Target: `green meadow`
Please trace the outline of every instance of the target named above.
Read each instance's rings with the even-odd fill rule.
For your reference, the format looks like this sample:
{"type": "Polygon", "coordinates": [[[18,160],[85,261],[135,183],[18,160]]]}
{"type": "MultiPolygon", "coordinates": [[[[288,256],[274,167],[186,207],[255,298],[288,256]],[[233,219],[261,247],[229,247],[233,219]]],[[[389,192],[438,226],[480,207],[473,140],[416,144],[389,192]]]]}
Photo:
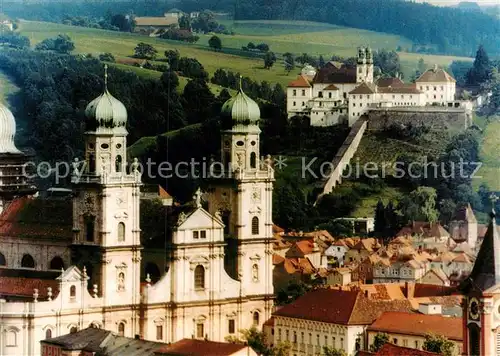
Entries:
{"type": "MultiPolygon", "coordinates": [[[[279,54],[290,52],[297,54],[306,53],[317,56],[322,54],[326,60],[333,55],[347,57],[356,56],[356,47],[368,45],[375,49],[395,49],[400,45],[403,49],[411,47],[411,41],[399,36],[314,22],[272,21],[221,21],[235,31],[236,35],[219,35],[223,44],[224,52],[213,52],[208,46],[208,41],[211,35],[201,35],[198,44],[191,44],[148,37],[134,34],[63,25],[54,23],[22,21],[19,31],[30,38],[33,45],[45,39],[63,33],[70,36],[76,44],[76,53],[89,53],[96,55],[105,52],[112,52],[117,58],[132,56],[137,43],[144,42],[151,44],[159,51],[159,61],[166,50],[177,49],[182,56],[197,58],[211,75],[220,68],[237,72],[256,80],[285,85],[296,76],[296,71],[286,74],[281,59],[269,70],[264,69],[262,59],[253,57],[251,53],[244,53],[240,48],[251,42],[257,44],[263,42],[267,43],[273,51],[279,54]]],[[[463,57],[427,55],[399,52],[405,77],[409,78],[416,68],[418,60],[422,57],[429,67],[435,64],[446,67],[454,60],[473,60],[463,57]]],[[[136,70],[139,75],[155,77],[156,74],[136,70]]]]}

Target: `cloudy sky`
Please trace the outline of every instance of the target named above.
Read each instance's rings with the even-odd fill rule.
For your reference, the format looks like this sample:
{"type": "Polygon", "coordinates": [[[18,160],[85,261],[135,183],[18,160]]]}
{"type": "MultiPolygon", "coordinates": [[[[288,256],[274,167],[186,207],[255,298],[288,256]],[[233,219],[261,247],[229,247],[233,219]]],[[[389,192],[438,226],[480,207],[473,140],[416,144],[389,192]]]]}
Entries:
{"type": "MultiPolygon", "coordinates": [[[[458,4],[462,0],[419,0],[416,2],[426,2],[437,5],[445,6],[458,4]]],[[[479,3],[477,4],[481,5],[495,5],[499,4],[500,0],[468,0],[467,1],[479,3]]]]}

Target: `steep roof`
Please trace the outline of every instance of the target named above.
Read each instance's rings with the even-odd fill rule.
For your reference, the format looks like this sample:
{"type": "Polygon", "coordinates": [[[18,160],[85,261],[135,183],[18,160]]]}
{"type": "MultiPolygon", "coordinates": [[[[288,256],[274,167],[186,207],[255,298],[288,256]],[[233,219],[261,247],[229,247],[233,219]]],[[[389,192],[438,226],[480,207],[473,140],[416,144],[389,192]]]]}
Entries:
{"type": "Polygon", "coordinates": [[[394,312],[390,311],[384,313],[372,324],[368,328],[369,331],[385,332],[390,333],[396,333],[408,335],[424,336],[429,333],[442,335],[451,340],[462,341],[463,337],[462,318],[454,317],[445,317],[441,315],[431,315],[415,313],[401,312],[394,312]]]}
{"type": "Polygon", "coordinates": [[[321,288],[307,293],[292,303],[283,307],[274,313],[274,316],[279,316],[345,325],[366,325],[372,323],[383,311],[392,310],[406,311],[411,310],[411,306],[408,301],[404,300],[391,301],[379,300],[374,300],[367,297],[360,290],[342,290],[325,288],[321,288]]]}
{"type": "Polygon", "coordinates": [[[351,94],[372,94],[376,92],[377,92],[377,88],[374,84],[370,83],[363,82],[353,90],[348,93],[351,94]]]}
{"type": "Polygon", "coordinates": [[[436,67],[432,69],[429,69],[425,72],[417,79],[416,78],[416,82],[456,82],[456,80],[444,70],[436,67]]]}
{"type": "Polygon", "coordinates": [[[218,342],[201,340],[191,339],[183,339],[179,341],[163,347],[156,352],[156,355],[181,356],[181,355],[190,356],[229,356],[248,347],[242,344],[218,342]]]}
{"type": "Polygon", "coordinates": [[[300,88],[304,87],[306,88],[311,87],[311,84],[308,79],[304,74],[300,74],[296,79],[288,84],[288,87],[295,87],[300,88]]]}
{"type": "Polygon", "coordinates": [[[390,78],[381,78],[377,80],[376,84],[379,88],[384,87],[390,87],[403,86],[404,84],[404,82],[399,78],[392,77],[390,78]]]}
{"type": "Polygon", "coordinates": [[[342,83],[356,83],[356,67],[352,66],[343,66],[338,69],[335,65],[331,65],[328,62],[327,65],[319,70],[316,74],[313,80],[314,83],[326,83],[330,84],[335,83],[341,84],[342,83]]]}
{"type": "Polygon", "coordinates": [[[500,283],[500,238],[496,224],[496,215],[493,211],[491,214],[491,220],[477,256],[474,266],[471,273],[462,288],[467,288],[473,286],[483,291],[500,283]]]}
{"type": "Polygon", "coordinates": [[[444,271],[440,268],[438,267],[434,267],[425,274],[423,278],[425,278],[425,276],[429,274],[433,274],[439,279],[444,282],[450,281],[444,271]]]}
{"type": "Polygon", "coordinates": [[[0,215],[0,236],[19,237],[23,237],[27,238],[34,237],[45,237],[53,239],[66,239],[71,240],[73,235],[72,228],[72,203],[70,199],[45,199],[37,198],[23,197],[17,199],[10,203],[4,211],[0,215]]]}

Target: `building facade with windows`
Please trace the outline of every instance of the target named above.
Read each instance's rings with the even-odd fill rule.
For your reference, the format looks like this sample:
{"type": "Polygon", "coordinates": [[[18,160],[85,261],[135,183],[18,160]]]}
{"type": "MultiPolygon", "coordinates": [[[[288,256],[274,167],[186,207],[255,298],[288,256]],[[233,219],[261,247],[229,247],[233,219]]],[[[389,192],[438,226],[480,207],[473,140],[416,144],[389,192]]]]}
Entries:
{"type": "MultiPolygon", "coordinates": [[[[223,143],[221,157],[227,170],[208,182],[208,188],[204,194],[198,189],[190,203],[169,209],[165,238],[166,271],[155,284],[141,268],[144,250],[141,241],[140,202],[142,181],[139,163],[136,159],[127,167],[126,136],[127,111],[124,105],[110,94],[106,86],[104,93],[90,103],[86,108],[85,162],[74,161],[71,180],[74,190],[71,200],[59,202],[70,215],[70,242],[65,246],[58,246],[60,259],[53,261],[53,241],[44,245],[41,237],[32,237],[39,242],[38,251],[23,253],[21,248],[16,252],[22,268],[10,269],[14,254],[9,252],[2,262],[6,265],[0,272],[2,300],[0,304],[0,355],[40,355],[40,341],[92,327],[110,330],[122,336],[161,342],[174,342],[187,337],[220,341],[242,329],[261,326],[270,316],[273,302],[272,265],[272,192],[274,173],[270,158],[260,161],[258,121],[261,113],[256,103],[240,91],[224,105],[222,114],[226,127],[222,134],[223,143]],[[6,280],[5,274],[10,270],[18,275],[6,280]]],[[[67,224],[55,225],[51,227],[67,236],[67,224]]],[[[3,213],[14,213],[15,199],[3,213]]],[[[3,229],[21,224],[5,223],[3,229]]],[[[47,217],[57,212],[45,209],[47,217]]],[[[15,238],[16,229],[7,231],[15,238]]],[[[45,238],[52,241],[49,231],[45,238]]]]}
{"type": "Polygon", "coordinates": [[[462,107],[467,104],[455,101],[456,85],[455,79],[442,69],[435,67],[426,71],[413,83],[404,83],[400,78],[381,78],[375,82],[373,56],[371,48],[359,48],[356,65],[348,65],[331,61],[317,71],[306,70],[301,73],[296,80],[290,82],[287,88],[287,107],[288,117],[308,117],[312,126],[329,126],[341,123],[347,123],[350,127],[361,116],[376,108],[405,108],[411,111],[412,108],[430,106],[462,107]]]}

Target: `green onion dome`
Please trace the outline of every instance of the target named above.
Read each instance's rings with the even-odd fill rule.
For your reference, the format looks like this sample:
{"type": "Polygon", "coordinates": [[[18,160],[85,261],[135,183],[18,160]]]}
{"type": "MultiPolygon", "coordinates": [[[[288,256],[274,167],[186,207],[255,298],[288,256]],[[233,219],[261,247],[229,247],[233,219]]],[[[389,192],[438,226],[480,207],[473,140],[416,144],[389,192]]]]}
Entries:
{"type": "Polygon", "coordinates": [[[105,82],[105,88],[104,93],[90,102],[87,106],[85,111],[85,115],[87,119],[87,131],[98,131],[100,132],[107,131],[115,133],[120,133],[127,134],[126,127],[128,114],[126,108],[123,103],[110,94],[107,88],[107,69],[106,67],[105,82]]]}
{"type": "Polygon", "coordinates": [[[245,94],[241,88],[240,89],[237,94],[225,102],[221,110],[221,116],[227,119],[231,119],[233,127],[237,125],[247,126],[248,125],[258,125],[260,118],[260,109],[257,103],[245,94]]]}

